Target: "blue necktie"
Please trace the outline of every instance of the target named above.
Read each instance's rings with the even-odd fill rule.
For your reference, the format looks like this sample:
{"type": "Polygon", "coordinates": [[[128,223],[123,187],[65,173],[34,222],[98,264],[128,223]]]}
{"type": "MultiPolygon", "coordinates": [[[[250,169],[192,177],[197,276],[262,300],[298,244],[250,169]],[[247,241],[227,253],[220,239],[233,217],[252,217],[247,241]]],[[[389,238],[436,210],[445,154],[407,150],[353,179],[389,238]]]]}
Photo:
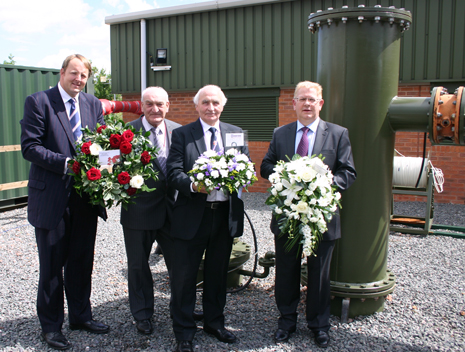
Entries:
{"type": "Polygon", "coordinates": [[[211,139],[211,150],[213,150],[217,152],[221,151],[220,150],[216,134],[216,128],[212,127],[208,130],[210,130],[212,134],[211,139]]]}
{"type": "Polygon", "coordinates": [[[73,134],[76,141],[80,141],[82,137],[81,124],[79,113],[77,109],[76,108],[74,99],[71,99],[68,101],[71,105],[70,114],[69,119],[73,134]]]}
{"type": "Polygon", "coordinates": [[[309,148],[309,144],[307,134],[309,130],[309,128],[308,127],[304,127],[300,130],[302,130],[302,137],[297,148],[297,149],[296,153],[303,157],[304,156],[308,156],[309,148]]]}

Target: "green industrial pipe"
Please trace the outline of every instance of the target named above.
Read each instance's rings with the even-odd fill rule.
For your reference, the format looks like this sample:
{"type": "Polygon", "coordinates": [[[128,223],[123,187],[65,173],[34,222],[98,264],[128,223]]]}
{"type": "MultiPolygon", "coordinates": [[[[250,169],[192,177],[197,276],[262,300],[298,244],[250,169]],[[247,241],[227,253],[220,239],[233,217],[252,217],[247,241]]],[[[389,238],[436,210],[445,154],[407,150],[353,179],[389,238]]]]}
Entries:
{"type": "Polygon", "coordinates": [[[388,113],[388,117],[392,128],[396,132],[400,131],[417,132],[428,132],[431,121],[430,115],[431,103],[431,98],[415,97],[394,97],[391,102],[388,113]]]}
{"type": "Polygon", "coordinates": [[[395,288],[395,276],[387,270],[387,258],[394,147],[395,135],[387,117],[388,108],[398,89],[401,33],[411,25],[411,15],[409,11],[392,7],[361,7],[354,8],[328,9],[310,15],[308,23],[310,31],[318,34],[317,80],[323,87],[324,106],[322,112],[322,119],[348,127],[358,176],[353,186],[343,194],[341,215],[342,221],[342,237],[336,245],[331,266],[332,294],[332,313],[343,316],[367,315],[382,310],[384,306],[384,297],[395,288]]]}

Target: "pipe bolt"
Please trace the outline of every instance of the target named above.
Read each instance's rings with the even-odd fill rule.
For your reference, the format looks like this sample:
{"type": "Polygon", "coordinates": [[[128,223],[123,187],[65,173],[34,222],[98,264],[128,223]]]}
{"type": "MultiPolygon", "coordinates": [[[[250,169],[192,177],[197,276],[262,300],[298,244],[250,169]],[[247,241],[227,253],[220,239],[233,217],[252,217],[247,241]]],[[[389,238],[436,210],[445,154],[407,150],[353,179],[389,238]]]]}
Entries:
{"type": "Polygon", "coordinates": [[[328,26],[330,26],[331,25],[333,20],[331,19],[327,19],[328,26]]]}
{"type": "Polygon", "coordinates": [[[359,23],[362,23],[364,19],[364,16],[360,16],[358,17],[359,23]]]}
{"type": "Polygon", "coordinates": [[[342,22],[345,23],[347,22],[348,18],[346,17],[342,17],[342,22]]]}
{"type": "Polygon", "coordinates": [[[441,100],[439,100],[438,103],[438,105],[442,105],[444,102],[441,100]]]}
{"type": "Polygon", "coordinates": [[[374,20],[375,20],[376,23],[379,23],[380,19],[381,19],[380,16],[375,16],[374,20]]]}
{"type": "Polygon", "coordinates": [[[390,19],[389,17],[389,23],[392,25],[394,23],[395,19],[391,17],[390,19]]]}
{"type": "Polygon", "coordinates": [[[454,119],[456,118],[456,114],[455,113],[451,115],[451,118],[454,119]]]}
{"type": "Polygon", "coordinates": [[[357,6],[360,8],[364,8],[365,6],[366,5],[361,5],[363,4],[357,6]]]}

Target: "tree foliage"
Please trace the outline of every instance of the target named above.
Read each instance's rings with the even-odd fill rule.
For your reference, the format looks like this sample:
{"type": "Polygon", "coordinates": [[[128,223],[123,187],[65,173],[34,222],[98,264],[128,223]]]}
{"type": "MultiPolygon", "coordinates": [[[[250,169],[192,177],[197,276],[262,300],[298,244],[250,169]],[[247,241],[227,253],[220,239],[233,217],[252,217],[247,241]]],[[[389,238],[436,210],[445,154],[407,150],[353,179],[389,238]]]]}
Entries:
{"type": "Polygon", "coordinates": [[[111,91],[111,74],[106,72],[107,71],[103,68],[99,70],[97,67],[93,66],[92,68],[92,72],[94,79],[94,88],[95,92],[94,94],[97,98],[101,99],[114,100],[114,96],[111,91]]]}
{"type": "Polygon", "coordinates": [[[10,53],[10,55],[8,57],[8,61],[6,60],[3,61],[3,64],[14,65],[16,64],[16,61],[14,59],[14,55],[10,53]]]}

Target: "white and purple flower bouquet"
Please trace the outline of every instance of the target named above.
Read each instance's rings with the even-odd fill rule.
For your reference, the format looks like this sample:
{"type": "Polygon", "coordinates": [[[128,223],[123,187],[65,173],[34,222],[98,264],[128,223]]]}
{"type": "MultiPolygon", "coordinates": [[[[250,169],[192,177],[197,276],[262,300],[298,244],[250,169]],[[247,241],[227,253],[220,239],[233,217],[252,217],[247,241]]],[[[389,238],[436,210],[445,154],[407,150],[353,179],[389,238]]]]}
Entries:
{"type": "Polygon", "coordinates": [[[208,193],[214,190],[222,190],[225,194],[230,193],[237,192],[242,188],[246,190],[256,181],[258,180],[254,168],[254,164],[250,161],[248,157],[236,149],[232,148],[225,152],[222,150],[218,152],[211,150],[204,153],[197,159],[193,166],[192,170],[188,172],[191,180],[199,189],[205,188],[208,193]]]}
{"type": "Polygon", "coordinates": [[[323,234],[327,229],[327,225],[340,204],[340,193],[336,192],[336,188],[333,184],[333,175],[328,166],[324,164],[322,157],[301,157],[296,154],[290,162],[279,161],[274,168],[275,172],[268,177],[272,185],[268,190],[272,194],[266,199],[266,204],[271,206],[273,213],[277,218],[281,236],[287,235],[286,250],[289,251],[296,245],[302,246],[303,252],[306,256],[314,255],[323,234]]]}

